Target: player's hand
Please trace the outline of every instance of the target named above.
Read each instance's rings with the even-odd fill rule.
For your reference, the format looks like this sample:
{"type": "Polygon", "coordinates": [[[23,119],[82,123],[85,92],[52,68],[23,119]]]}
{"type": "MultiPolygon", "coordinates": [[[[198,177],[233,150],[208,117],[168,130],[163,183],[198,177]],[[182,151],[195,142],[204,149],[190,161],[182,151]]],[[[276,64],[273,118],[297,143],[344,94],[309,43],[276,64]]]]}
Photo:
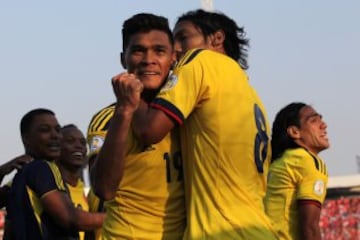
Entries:
{"type": "Polygon", "coordinates": [[[113,90],[117,99],[117,105],[121,107],[125,112],[129,112],[133,113],[138,107],[139,105],[141,92],[142,92],[144,87],[140,80],[136,78],[135,74],[131,74],[126,72],[118,75],[112,78],[112,82],[113,90]]]}
{"type": "Polygon", "coordinates": [[[23,154],[9,161],[0,167],[0,172],[4,175],[8,174],[15,169],[21,169],[23,165],[24,165],[30,162],[33,158],[30,156],[26,154],[23,154]]]}

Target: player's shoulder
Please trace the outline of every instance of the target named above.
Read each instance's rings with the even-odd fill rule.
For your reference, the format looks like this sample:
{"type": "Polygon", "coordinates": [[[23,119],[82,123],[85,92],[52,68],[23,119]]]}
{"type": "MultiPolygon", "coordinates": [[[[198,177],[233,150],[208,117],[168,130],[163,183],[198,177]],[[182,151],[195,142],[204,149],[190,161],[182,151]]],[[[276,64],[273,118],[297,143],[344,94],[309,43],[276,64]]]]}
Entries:
{"type": "Polygon", "coordinates": [[[92,117],[89,124],[88,128],[88,132],[92,132],[101,131],[105,129],[99,129],[100,126],[104,126],[103,122],[108,122],[111,118],[114,112],[115,103],[113,103],[109,105],[96,112],[92,117]]]}
{"type": "Polygon", "coordinates": [[[285,154],[286,154],[286,159],[289,164],[293,164],[299,168],[303,169],[307,169],[309,170],[311,169],[323,172],[323,170],[324,172],[326,167],[324,163],[317,155],[313,154],[309,151],[304,148],[297,148],[295,149],[287,150],[285,154]]]}
{"type": "Polygon", "coordinates": [[[270,165],[275,166],[282,168],[284,167],[287,169],[292,169],[297,168],[300,166],[302,166],[312,159],[311,155],[305,150],[302,148],[296,148],[292,149],[289,149],[285,150],[281,157],[279,158],[270,165]]]}
{"type": "Polygon", "coordinates": [[[47,168],[54,162],[41,159],[34,159],[23,167],[23,168],[28,170],[29,171],[40,171],[44,168],[47,168]]]}
{"type": "Polygon", "coordinates": [[[93,119],[97,116],[102,115],[107,113],[105,112],[113,111],[116,103],[112,103],[112,104],[106,106],[102,108],[95,113],[92,118],[93,119]]]}
{"type": "Polygon", "coordinates": [[[182,57],[177,64],[177,67],[184,66],[193,61],[199,54],[200,53],[206,51],[203,49],[198,48],[194,49],[191,49],[186,52],[182,57]]]}
{"type": "Polygon", "coordinates": [[[230,59],[229,57],[224,54],[212,50],[206,49],[197,48],[189,50],[184,54],[184,55],[179,61],[177,65],[177,67],[179,67],[187,65],[191,63],[194,63],[198,61],[207,60],[212,59],[210,60],[219,59],[230,59]]]}
{"type": "Polygon", "coordinates": [[[286,153],[284,153],[287,159],[312,159],[312,155],[305,149],[301,147],[297,147],[299,148],[289,149],[284,152],[286,153]]]}

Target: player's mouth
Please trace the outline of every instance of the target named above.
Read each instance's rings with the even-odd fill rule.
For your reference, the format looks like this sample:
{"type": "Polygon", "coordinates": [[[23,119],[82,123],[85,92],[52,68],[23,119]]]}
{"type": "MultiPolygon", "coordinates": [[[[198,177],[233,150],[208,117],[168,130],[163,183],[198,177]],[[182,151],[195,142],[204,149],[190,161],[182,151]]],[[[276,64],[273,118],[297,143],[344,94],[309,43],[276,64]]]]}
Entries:
{"type": "Polygon", "coordinates": [[[321,134],[320,137],[326,140],[328,140],[327,132],[325,132],[321,134]]]}
{"type": "Polygon", "coordinates": [[[152,76],[159,75],[160,73],[156,71],[139,71],[137,75],[141,77],[142,76],[152,76]]]}
{"type": "Polygon", "coordinates": [[[72,156],[80,157],[84,157],[86,155],[84,153],[77,151],[78,152],[74,152],[73,151],[72,156]]]}
{"type": "Polygon", "coordinates": [[[60,151],[60,144],[56,143],[51,143],[47,144],[47,147],[50,151],[55,152],[60,151]]]}

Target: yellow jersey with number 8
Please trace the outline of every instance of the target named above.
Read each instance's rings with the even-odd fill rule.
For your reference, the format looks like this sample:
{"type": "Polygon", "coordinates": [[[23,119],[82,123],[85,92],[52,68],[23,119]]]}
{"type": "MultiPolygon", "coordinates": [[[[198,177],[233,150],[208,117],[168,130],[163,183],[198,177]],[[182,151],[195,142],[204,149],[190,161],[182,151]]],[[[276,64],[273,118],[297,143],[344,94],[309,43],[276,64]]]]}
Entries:
{"type": "Polygon", "coordinates": [[[256,93],[249,83],[247,76],[236,61],[223,54],[208,50],[194,49],[189,52],[181,59],[167,83],[150,106],[162,110],[181,125],[181,140],[185,179],[185,190],[187,209],[187,228],[185,234],[185,239],[276,239],[270,221],[265,214],[263,200],[265,193],[267,172],[270,158],[269,135],[269,126],[264,107],[256,93]]]}

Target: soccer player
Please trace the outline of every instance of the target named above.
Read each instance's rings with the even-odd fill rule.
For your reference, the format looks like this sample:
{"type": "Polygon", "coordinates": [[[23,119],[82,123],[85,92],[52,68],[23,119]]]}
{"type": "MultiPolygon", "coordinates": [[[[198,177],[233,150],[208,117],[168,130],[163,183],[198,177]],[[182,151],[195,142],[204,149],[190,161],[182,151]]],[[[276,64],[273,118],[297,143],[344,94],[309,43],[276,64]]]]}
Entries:
{"type": "Polygon", "coordinates": [[[41,108],[32,110],[25,114],[21,120],[20,125],[21,136],[25,149],[25,153],[31,156],[34,160],[22,167],[15,176],[11,186],[10,194],[11,202],[10,200],[7,207],[10,224],[10,233],[11,239],[36,239],[40,240],[65,239],[78,239],[78,230],[91,230],[97,227],[100,227],[104,219],[104,214],[100,214],[96,213],[92,214],[81,210],[74,207],[72,203],[59,169],[55,163],[54,160],[60,157],[60,146],[62,139],[61,128],[54,113],[50,110],[41,108]]]}
{"type": "MultiPolygon", "coordinates": [[[[118,101],[95,116],[90,124],[94,129],[109,124],[103,144],[91,170],[91,180],[94,191],[100,198],[105,199],[106,217],[102,230],[103,239],[182,239],[185,226],[185,211],[182,168],[177,133],[176,129],[165,136],[158,144],[144,145],[136,139],[130,126],[132,122],[131,116],[133,108],[127,108],[131,101],[129,102],[118,101]],[[107,117],[112,115],[111,120],[107,117]]],[[[119,78],[141,81],[144,87],[141,97],[144,101],[149,102],[153,99],[165,82],[175,59],[172,34],[166,18],[146,13],[135,15],[124,22],[122,31],[123,41],[123,52],[121,56],[121,61],[127,72],[120,74],[119,78]]],[[[96,143],[102,142],[102,138],[98,136],[96,143]]]]}
{"type": "MultiPolygon", "coordinates": [[[[63,178],[69,191],[70,197],[73,203],[76,208],[81,209],[85,211],[89,211],[89,207],[85,193],[85,186],[83,180],[82,181],[83,175],[83,170],[87,160],[86,156],[87,152],[86,144],[86,140],[82,132],[74,124],[69,124],[62,127],[61,130],[63,137],[61,145],[61,155],[56,161],[63,178]]],[[[82,231],[78,233],[80,240],[84,240],[85,233],[82,231]]]]}
{"type": "Polygon", "coordinates": [[[273,154],[268,179],[268,186],[265,200],[266,212],[273,221],[281,239],[295,239],[320,240],[321,238],[319,223],[321,207],[324,201],[326,194],[326,188],[328,179],[326,165],[318,155],[322,151],[329,148],[329,142],[326,131],[327,127],[326,123],[322,120],[322,116],[309,105],[299,102],[295,102],[286,106],[277,113],[273,124],[271,145],[273,154]]]}
{"type": "Polygon", "coordinates": [[[268,142],[269,129],[263,104],[249,83],[247,75],[236,60],[241,59],[246,62],[246,58],[241,50],[248,41],[237,35],[238,28],[233,20],[220,13],[209,14],[199,11],[194,13],[196,20],[192,21],[192,14],[177,22],[174,29],[176,50],[180,45],[179,55],[183,55],[166,84],[155,98],[149,105],[143,101],[137,104],[141,82],[116,76],[113,79],[113,86],[119,102],[129,103],[123,108],[130,112],[135,111],[130,109],[139,107],[133,118],[133,130],[146,146],[161,140],[174,126],[181,125],[181,139],[184,164],[185,193],[187,206],[187,226],[184,239],[277,239],[264,210],[263,199],[265,194],[266,178],[270,154],[268,142]],[[233,47],[239,45],[234,51],[224,49],[227,44],[233,47]],[[233,30],[232,34],[226,35],[225,27],[233,30]],[[197,19],[197,14],[209,17],[204,19],[197,19]],[[199,48],[185,52],[195,46],[199,48]]]}

